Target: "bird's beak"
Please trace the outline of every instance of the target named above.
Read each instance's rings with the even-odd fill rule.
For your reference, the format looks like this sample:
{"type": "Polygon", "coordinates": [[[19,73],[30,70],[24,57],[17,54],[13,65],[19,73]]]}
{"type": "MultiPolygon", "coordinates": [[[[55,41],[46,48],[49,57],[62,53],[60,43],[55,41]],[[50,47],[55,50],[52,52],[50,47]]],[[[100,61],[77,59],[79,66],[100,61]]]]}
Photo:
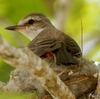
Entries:
{"type": "Polygon", "coordinates": [[[18,25],[14,25],[16,26],[9,26],[4,29],[9,30],[17,31],[23,28],[24,27],[26,26],[18,25]]]}

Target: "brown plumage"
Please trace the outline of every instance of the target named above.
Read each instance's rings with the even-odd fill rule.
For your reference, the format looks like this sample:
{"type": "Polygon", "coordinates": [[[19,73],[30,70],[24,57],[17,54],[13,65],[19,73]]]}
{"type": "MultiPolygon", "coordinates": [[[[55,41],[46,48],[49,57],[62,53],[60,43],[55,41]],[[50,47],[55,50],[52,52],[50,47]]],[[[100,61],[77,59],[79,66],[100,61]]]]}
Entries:
{"type": "Polygon", "coordinates": [[[77,43],[71,38],[67,35],[57,30],[57,31],[50,30],[48,31],[47,29],[46,31],[42,31],[38,36],[29,43],[28,47],[37,55],[41,57],[45,54],[51,52],[53,52],[56,57],[56,62],[58,65],[61,64],[77,64],[77,61],[75,60],[74,56],[77,57],[81,57],[82,53],[81,55],[81,51],[77,43]]]}
{"type": "Polygon", "coordinates": [[[20,32],[30,39],[31,41],[28,45],[28,46],[34,53],[40,57],[45,58],[47,58],[51,56],[55,56],[56,60],[56,64],[58,65],[62,64],[66,65],[64,64],[77,64],[77,62],[75,58],[76,57],[81,57],[82,55],[80,48],[76,42],[75,41],[75,40],[70,37],[62,32],[58,30],[53,26],[49,20],[49,19],[46,18],[45,15],[44,15],[40,13],[34,13],[30,14],[23,18],[18,24],[19,25],[7,27],[6,29],[11,30],[15,30],[20,32]]]}

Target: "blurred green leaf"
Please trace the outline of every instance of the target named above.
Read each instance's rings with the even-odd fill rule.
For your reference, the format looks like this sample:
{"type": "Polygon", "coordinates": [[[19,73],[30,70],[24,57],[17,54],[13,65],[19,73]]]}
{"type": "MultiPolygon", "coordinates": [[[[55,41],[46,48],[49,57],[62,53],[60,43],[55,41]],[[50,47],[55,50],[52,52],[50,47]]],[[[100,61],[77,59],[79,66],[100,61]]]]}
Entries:
{"type": "Polygon", "coordinates": [[[38,99],[37,94],[38,93],[35,92],[31,93],[0,93],[0,99],[38,99]]]}
{"type": "Polygon", "coordinates": [[[24,18],[22,17],[30,13],[35,12],[41,12],[45,14],[49,14],[49,12],[47,8],[47,6],[44,1],[40,0],[31,0],[27,1],[21,0],[5,0],[7,1],[7,5],[10,7],[8,8],[6,16],[12,21],[16,23],[22,18],[24,18]]]}
{"type": "Polygon", "coordinates": [[[10,75],[11,72],[14,68],[7,64],[1,59],[0,60],[0,81],[7,82],[8,82],[10,75]]]}

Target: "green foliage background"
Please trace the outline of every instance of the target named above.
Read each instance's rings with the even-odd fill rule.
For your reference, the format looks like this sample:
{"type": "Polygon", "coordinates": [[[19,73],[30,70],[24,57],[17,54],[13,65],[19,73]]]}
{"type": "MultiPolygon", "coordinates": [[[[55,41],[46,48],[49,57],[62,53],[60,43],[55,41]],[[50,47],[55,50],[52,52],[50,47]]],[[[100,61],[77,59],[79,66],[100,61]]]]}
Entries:
{"type": "MultiPolygon", "coordinates": [[[[70,0],[71,4],[70,2],[69,12],[66,18],[64,29],[63,31],[72,37],[81,45],[81,21],[82,19],[83,27],[83,33],[84,51],[83,53],[84,57],[91,59],[95,61],[100,61],[100,49],[99,51],[100,43],[100,23],[100,1],[98,0],[70,0]]],[[[49,18],[52,20],[54,19],[55,11],[55,9],[57,9],[55,5],[57,4],[58,0],[0,0],[0,35],[4,38],[12,45],[18,47],[26,46],[28,44],[29,40],[21,34],[16,32],[8,31],[7,32],[4,28],[7,26],[14,25],[18,23],[18,21],[26,15],[32,12],[39,12],[43,13],[49,18]]],[[[4,62],[2,61],[4,60],[0,59],[0,81],[2,81],[7,82],[9,78],[9,74],[13,68],[14,67],[10,66],[4,62]]]]}
{"type": "Polygon", "coordinates": [[[32,93],[25,93],[27,94],[19,93],[0,93],[0,99],[37,99],[39,98],[35,95],[38,93],[34,92],[32,93]]]}

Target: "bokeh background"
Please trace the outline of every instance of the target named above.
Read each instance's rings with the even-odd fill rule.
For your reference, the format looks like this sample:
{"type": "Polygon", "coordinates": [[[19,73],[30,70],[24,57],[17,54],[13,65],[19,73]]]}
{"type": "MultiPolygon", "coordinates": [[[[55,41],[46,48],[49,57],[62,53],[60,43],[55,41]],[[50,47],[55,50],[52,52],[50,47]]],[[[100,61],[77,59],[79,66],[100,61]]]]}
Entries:
{"type": "MultiPolygon", "coordinates": [[[[21,19],[28,14],[34,12],[40,12],[46,15],[51,21],[55,26],[57,28],[62,31],[63,31],[70,36],[75,39],[82,49],[83,53],[83,56],[91,60],[100,62],[100,0],[0,0],[0,35],[12,45],[12,46],[19,47],[27,46],[27,45],[30,41],[25,37],[21,34],[17,32],[8,31],[4,29],[4,28],[8,26],[17,24],[20,19],[21,19]]],[[[0,81],[2,81],[7,82],[9,78],[9,74],[14,68],[5,63],[1,58],[0,61],[0,81]]]]}

